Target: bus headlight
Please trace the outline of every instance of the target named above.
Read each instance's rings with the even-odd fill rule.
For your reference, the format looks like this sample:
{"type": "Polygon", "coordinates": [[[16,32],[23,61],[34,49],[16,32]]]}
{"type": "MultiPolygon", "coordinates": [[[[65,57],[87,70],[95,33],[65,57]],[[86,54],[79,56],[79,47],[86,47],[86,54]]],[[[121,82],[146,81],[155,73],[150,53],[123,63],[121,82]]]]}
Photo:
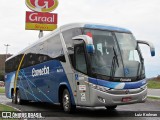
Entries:
{"type": "Polygon", "coordinates": [[[109,88],[98,85],[97,85],[90,83],[90,86],[93,88],[103,92],[108,92],[109,88]]]}
{"type": "Polygon", "coordinates": [[[146,85],[139,87],[144,90],[147,88],[147,84],[144,84],[146,85]]]}

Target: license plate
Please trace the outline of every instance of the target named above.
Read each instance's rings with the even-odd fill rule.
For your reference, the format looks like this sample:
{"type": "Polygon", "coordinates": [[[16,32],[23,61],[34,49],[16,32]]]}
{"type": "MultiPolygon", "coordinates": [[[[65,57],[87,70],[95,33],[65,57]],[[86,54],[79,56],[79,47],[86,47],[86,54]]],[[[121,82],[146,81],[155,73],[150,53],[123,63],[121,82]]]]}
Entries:
{"type": "Polygon", "coordinates": [[[132,98],[130,97],[124,97],[126,98],[122,98],[122,102],[128,102],[132,100],[132,98]]]}

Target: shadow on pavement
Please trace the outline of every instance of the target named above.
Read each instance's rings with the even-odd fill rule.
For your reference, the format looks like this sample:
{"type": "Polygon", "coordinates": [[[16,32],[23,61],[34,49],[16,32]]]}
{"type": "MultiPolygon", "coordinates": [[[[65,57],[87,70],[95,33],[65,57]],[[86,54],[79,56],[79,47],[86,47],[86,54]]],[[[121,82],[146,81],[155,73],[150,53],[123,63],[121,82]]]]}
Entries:
{"type": "Polygon", "coordinates": [[[37,111],[21,111],[24,112],[38,112],[42,113],[42,116],[49,117],[125,117],[123,116],[127,117],[134,116],[135,113],[134,112],[124,111],[117,111],[116,109],[111,111],[108,110],[104,108],[100,108],[86,107],[77,107],[76,111],[72,114],[65,113],[60,106],[61,105],[54,105],[49,103],[35,102],[31,102],[24,105],[22,106],[28,106],[33,108],[33,107],[37,109],[37,111]]]}

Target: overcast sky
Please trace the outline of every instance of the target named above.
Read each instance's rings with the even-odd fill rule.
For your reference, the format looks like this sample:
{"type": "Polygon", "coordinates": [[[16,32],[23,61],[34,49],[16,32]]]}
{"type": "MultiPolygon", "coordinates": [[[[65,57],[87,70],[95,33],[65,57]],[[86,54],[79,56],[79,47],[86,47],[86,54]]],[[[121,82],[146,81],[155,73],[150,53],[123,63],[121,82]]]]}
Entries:
{"type": "MultiPolygon", "coordinates": [[[[150,57],[150,53],[149,48],[145,46],[141,46],[143,54],[145,60],[146,72],[147,77],[157,76],[160,72],[160,62],[159,55],[160,47],[159,43],[160,39],[160,0],[59,0],[59,5],[57,9],[52,13],[58,13],[58,26],[64,25],[64,24],[76,22],[87,22],[100,23],[118,26],[126,28],[132,31],[137,40],[147,40],[151,42],[155,45],[156,51],[156,57],[150,57]]],[[[25,12],[30,11],[25,4],[25,0],[1,0],[0,7],[0,54],[4,54],[6,49],[4,44],[8,44],[12,46],[9,47],[9,53],[14,54],[23,49],[37,40],[38,40],[39,31],[25,30],[25,12]]],[[[48,32],[44,32],[44,34],[48,34],[48,32]]]]}

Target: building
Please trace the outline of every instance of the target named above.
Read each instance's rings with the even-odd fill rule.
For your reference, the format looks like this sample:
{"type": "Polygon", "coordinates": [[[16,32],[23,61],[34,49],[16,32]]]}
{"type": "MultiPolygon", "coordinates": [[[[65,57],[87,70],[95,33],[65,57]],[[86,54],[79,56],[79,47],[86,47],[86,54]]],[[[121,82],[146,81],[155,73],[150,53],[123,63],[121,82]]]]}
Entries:
{"type": "Polygon", "coordinates": [[[0,54],[0,75],[4,75],[5,71],[5,63],[6,57],[8,58],[9,57],[13,55],[9,54],[8,53],[7,57],[6,54],[0,54]]]}
{"type": "Polygon", "coordinates": [[[0,87],[4,87],[4,81],[0,81],[0,87]]]}

